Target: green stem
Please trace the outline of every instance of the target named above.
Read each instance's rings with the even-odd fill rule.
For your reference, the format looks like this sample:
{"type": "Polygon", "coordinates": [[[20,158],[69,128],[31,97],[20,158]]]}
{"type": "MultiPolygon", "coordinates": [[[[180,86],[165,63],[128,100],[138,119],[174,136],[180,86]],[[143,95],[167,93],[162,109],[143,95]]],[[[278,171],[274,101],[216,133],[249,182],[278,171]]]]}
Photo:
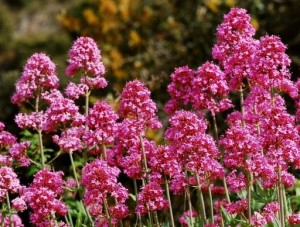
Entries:
{"type": "Polygon", "coordinates": [[[284,203],[283,192],[281,180],[281,167],[279,166],[277,175],[278,181],[278,197],[279,195],[278,200],[280,209],[279,211],[280,221],[281,227],[284,227],[285,225],[285,220],[284,203]]]}
{"type": "Polygon", "coordinates": [[[39,129],[38,132],[38,137],[40,150],[41,160],[41,164],[43,170],[45,167],[45,161],[44,152],[43,145],[42,134],[42,130],[39,129]]]}
{"type": "Polygon", "coordinates": [[[101,144],[102,151],[104,159],[105,160],[107,160],[107,153],[105,144],[101,144]]]}
{"type": "Polygon", "coordinates": [[[2,207],[1,220],[1,227],[4,227],[4,217],[5,219],[4,212],[5,214],[4,209],[4,203],[2,203],[2,207]]]}
{"type": "Polygon", "coordinates": [[[206,222],[206,217],[205,206],[202,192],[200,183],[199,176],[197,172],[195,172],[195,174],[197,185],[199,196],[199,204],[200,202],[199,206],[201,219],[202,219],[204,224],[206,224],[207,220],[206,222]]]}
{"type": "Polygon", "coordinates": [[[240,104],[241,108],[242,120],[242,127],[245,128],[245,123],[244,119],[245,117],[244,102],[244,98],[242,85],[240,85],[239,93],[240,95],[240,104]]]}
{"type": "Polygon", "coordinates": [[[164,175],[165,179],[165,184],[167,197],[169,205],[169,211],[171,223],[171,227],[175,227],[174,218],[172,208],[170,193],[169,189],[169,185],[166,175],[164,175]]]}
{"type": "Polygon", "coordinates": [[[74,162],[72,154],[72,152],[69,152],[69,154],[71,162],[73,172],[76,183],[78,190],[80,187],[80,186],[77,176],[74,162]]]}
{"type": "MultiPolygon", "coordinates": [[[[73,172],[77,187],[77,191],[78,190],[80,189],[80,185],[79,180],[78,180],[76,171],[74,162],[73,157],[71,152],[69,152],[69,154],[71,162],[73,172]]],[[[89,220],[93,227],[94,224],[92,219],[88,211],[84,205],[82,201],[82,199],[80,199],[81,207],[82,205],[83,209],[89,220]]]]}
{"type": "Polygon", "coordinates": [[[8,209],[9,219],[9,226],[12,227],[13,227],[13,225],[11,213],[11,209],[9,195],[7,191],[6,193],[6,197],[8,209]]]}
{"type": "MultiPolygon", "coordinates": [[[[89,106],[89,98],[90,92],[88,89],[85,94],[85,106],[84,110],[85,110],[84,116],[86,117],[88,116],[89,106]]],[[[87,149],[84,149],[83,152],[83,163],[84,161],[83,165],[85,165],[87,162],[87,149]]],[[[86,126],[85,126],[86,128],[88,127],[86,126]]]]}
{"type": "Polygon", "coordinates": [[[211,220],[213,224],[214,222],[214,218],[213,203],[212,194],[211,189],[211,185],[209,185],[208,190],[209,196],[210,206],[210,210],[211,220]]]}
{"type": "Polygon", "coordinates": [[[157,213],[155,210],[153,217],[154,215],[154,220],[156,224],[156,227],[159,227],[160,226],[157,213]]]}
{"type": "MultiPolygon", "coordinates": [[[[213,126],[215,134],[215,137],[218,149],[220,150],[219,139],[218,132],[218,128],[216,118],[214,114],[212,114],[213,122],[213,126]]],[[[225,191],[226,200],[229,204],[231,202],[230,199],[229,193],[226,180],[225,175],[222,180],[223,182],[224,189],[225,191]]],[[[223,153],[221,159],[222,161],[223,159],[223,153]]]]}
{"type": "Polygon", "coordinates": [[[109,221],[109,227],[112,227],[112,223],[110,214],[109,213],[107,201],[108,200],[104,199],[104,205],[106,216],[109,221]]]}
{"type": "Polygon", "coordinates": [[[146,175],[146,182],[149,182],[149,178],[148,169],[146,155],[145,149],[142,136],[140,134],[139,136],[140,141],[141,145],[142,155],[142,160],[146,175]]]}
{"type": "Polygon", "coordinates": [[[247,210],[248,214],[248,219],[250,223],[252,217],[251,208],[251,204],[252,200],[251,202],[252,198],[251,193],[253,182],[253,176],[251,172],[249,172],[248,175],[248,182],[249,182],[247,195],[248,211],[247,210]]]}
{"type": "Polygon", "coordinates": [[[189,186],[186,191],[187,198],[189,210],[189,221],[190,225],[188,226],[194,226],[193,213],[191,199],[189,188],[189,186]]]}
{"type": "MultiPolygon", "coordinates": [[[[136,179],[133,179],[134,186],[134,190],[136,198],[136,204],[138,204],[138,192],[136,179]]],[[[138,226],[141,227],[142,225],[141,218],[140,214],[137,214],[137,216],[138,226]]]]}

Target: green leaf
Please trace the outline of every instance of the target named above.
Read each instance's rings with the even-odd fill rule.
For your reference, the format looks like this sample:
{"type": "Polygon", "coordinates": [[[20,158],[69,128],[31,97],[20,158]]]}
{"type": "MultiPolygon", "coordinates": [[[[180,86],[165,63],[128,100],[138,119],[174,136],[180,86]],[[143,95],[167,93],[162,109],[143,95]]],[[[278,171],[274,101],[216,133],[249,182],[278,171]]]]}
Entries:
{"type": "Polygon", "coordinates": [[[136,201],[136,196],[135,195],[130,193],[129,195],[132,199],[135,203],[136,201]]]}

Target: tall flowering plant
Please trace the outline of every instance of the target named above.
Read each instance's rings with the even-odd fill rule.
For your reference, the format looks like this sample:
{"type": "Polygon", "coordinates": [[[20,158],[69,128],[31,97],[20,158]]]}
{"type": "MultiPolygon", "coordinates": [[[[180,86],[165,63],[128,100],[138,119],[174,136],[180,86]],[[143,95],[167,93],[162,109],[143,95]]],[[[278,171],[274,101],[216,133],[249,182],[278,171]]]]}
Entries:
{"type": "Polygon", "coordinates": [[[91,101],[90,96],[94,90],[106,87],[105,69],[99,48],[92,38],[79,36],[70,49],[66,73],[69,78],[79,75],[78,83],[70,82],[63,93],[58,90],[59,81],[55,71],[55,65],[45,53],[34,53],[27,61],[12,97],[12,103],[19,105],[23,111],[16,115],[15,121],[23,133],[19,139],[4,129],[5,125],[0,122],[0,180],[1,226],[27,226],[17,214],[29,210],[29,222],[35,226],[126,226],[130,223],[140,226],[176,226],[179,222],[183,226],[292,226],[300,223],[300,215],[295,198],[298,200],[296,171],[300,168],[300,94],[300,81],[292,82],[289,68],[291,61],[285,52],[287,48],[277,36],[267,35],[255,40],[255,30],[245,9],[233,8],[218,27],[216,35],[217,40],[212,49],[213,61],[207,61],[194,70],[186,66],[176,68],[170,77],[168,88],[170,99],[164,107],[170,119],[164,133],[157,114],[158,110],[145,83],[138,80],[128,82],[120,95],[118,105],[112,106],[108,100],[91,101]],[[283,93],[290,96],[295,104],[295,112],[287,110],[283,93]],[[149,136],[149,131],[158,131],[165,136],[159,144],[149,136]],[[236,96],[240,103],[234,102],[231,98],[236,96]],[[84,100],[84,107],[80,106],[81,96],[84,100]],[[19,176],[25,169],[27,174],[19,176]],[[289,196],[295,192],[296,196],[289,196]]]}

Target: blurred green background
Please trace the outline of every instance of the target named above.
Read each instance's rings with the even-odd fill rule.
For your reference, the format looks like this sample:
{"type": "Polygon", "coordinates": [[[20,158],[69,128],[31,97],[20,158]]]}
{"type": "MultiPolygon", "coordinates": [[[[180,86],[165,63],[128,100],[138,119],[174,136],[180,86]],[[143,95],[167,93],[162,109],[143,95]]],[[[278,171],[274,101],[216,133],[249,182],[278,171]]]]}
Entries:
{"type": "Polygon", "coordinates": [[[165,90],[169,80],[169,76],[176,67],[188,65],[194,69],[207,60],[211,60],[211,49],[215,40],[216,26],[222,22],[222,16],[235,6],[246,8],[252,17],[252,23],[257,29],[257,38],[267,33],[279,35],[288,47],[288,53],[292,60],[293,80],[299,75],[300,55],[300,16],[299,12],[300,0],[271,0],[267,1],[257,0],[191,0],[187,1],[175,0],[51,0],[13,0],[0,0],[0,120],[5,121],[14,131],[13,118],[18,108],[10,103],[10,98],[14,90],[14,84],[19,76],[26,61],[34,52],[46,52],[56,64],[61,81],[62,90],[66,85],[67,81],[65,73],[67,54],[73,40],[82,35],[91,36],[97,41],[102,51],[103,59],[107,70],[106,77],[111,85],[103,93],[93,93],[95,96],[109,92],[116,97],[121,90],[125,81],[135,78],[145,81],[153,92],[153,96],[161,110],[168,97],[165,90]]]}

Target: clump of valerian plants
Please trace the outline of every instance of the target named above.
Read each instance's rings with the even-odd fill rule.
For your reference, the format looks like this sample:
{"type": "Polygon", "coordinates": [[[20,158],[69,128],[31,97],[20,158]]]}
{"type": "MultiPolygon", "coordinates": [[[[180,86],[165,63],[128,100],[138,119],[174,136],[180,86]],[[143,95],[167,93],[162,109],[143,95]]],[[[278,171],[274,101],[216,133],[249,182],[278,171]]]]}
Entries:
{"type": "Polygon", "coordinates": [[[5,130],[4,124],[0,122],[0,201],[2,205],[0,220],[1,226],[24,226],[18,214],[28,209],[30,223],[35,226],[127,226],[129,221],[131,226],[226,226],[291,226],[300,222],[297,182],[295,175],[300,169],[300,81],[292,82],[289,68],[292,61],[285,52],[287,48],[277,36],[270,35],[254,38],[255,30],[250,21],[250,17],[244,9],[232,8],[217,29],[215,44],[212,49],[213,61],[207,61],[196,69],[192,69],[187,66],[179,67],[171,74],[168,89],[170,99],[165,106],[165,111],[169,116],[169,123],[164,130],[157,114],[157,108],[146,85],[139,80],[129,81],[119,96],[117,106],[106,100],[91,101],[91,92],[106,87],[105,70],[100,51],[92,38],[79,36],[70,49],[66,73],[67,77],[77,77],[77,83],[71,81],[62,93],[59,89],[59,79],[56,73],[56,66],[45,53],[36,53],[29,57],[10,101],[26,110],[15,115],[15,121],[22,133],[19,139],[5,130]],[[17,174],[19,169],[34,173],[31,183],[22,185],[17,174]],[[163,131],[163,139],[158,142],[147,135],[158,130],[163,131]],[[288,111],[283,96],[289,96],[295,105],[295,111],[288,111]],[[54,165],[62,155],[67,159],[66,166],[54,165]],[[45,145],[45,139],[49,143],[49,137],[53,144],[51,149],[45,145]],[[174,198],[182,204],[174,210],[174,198]]]}

